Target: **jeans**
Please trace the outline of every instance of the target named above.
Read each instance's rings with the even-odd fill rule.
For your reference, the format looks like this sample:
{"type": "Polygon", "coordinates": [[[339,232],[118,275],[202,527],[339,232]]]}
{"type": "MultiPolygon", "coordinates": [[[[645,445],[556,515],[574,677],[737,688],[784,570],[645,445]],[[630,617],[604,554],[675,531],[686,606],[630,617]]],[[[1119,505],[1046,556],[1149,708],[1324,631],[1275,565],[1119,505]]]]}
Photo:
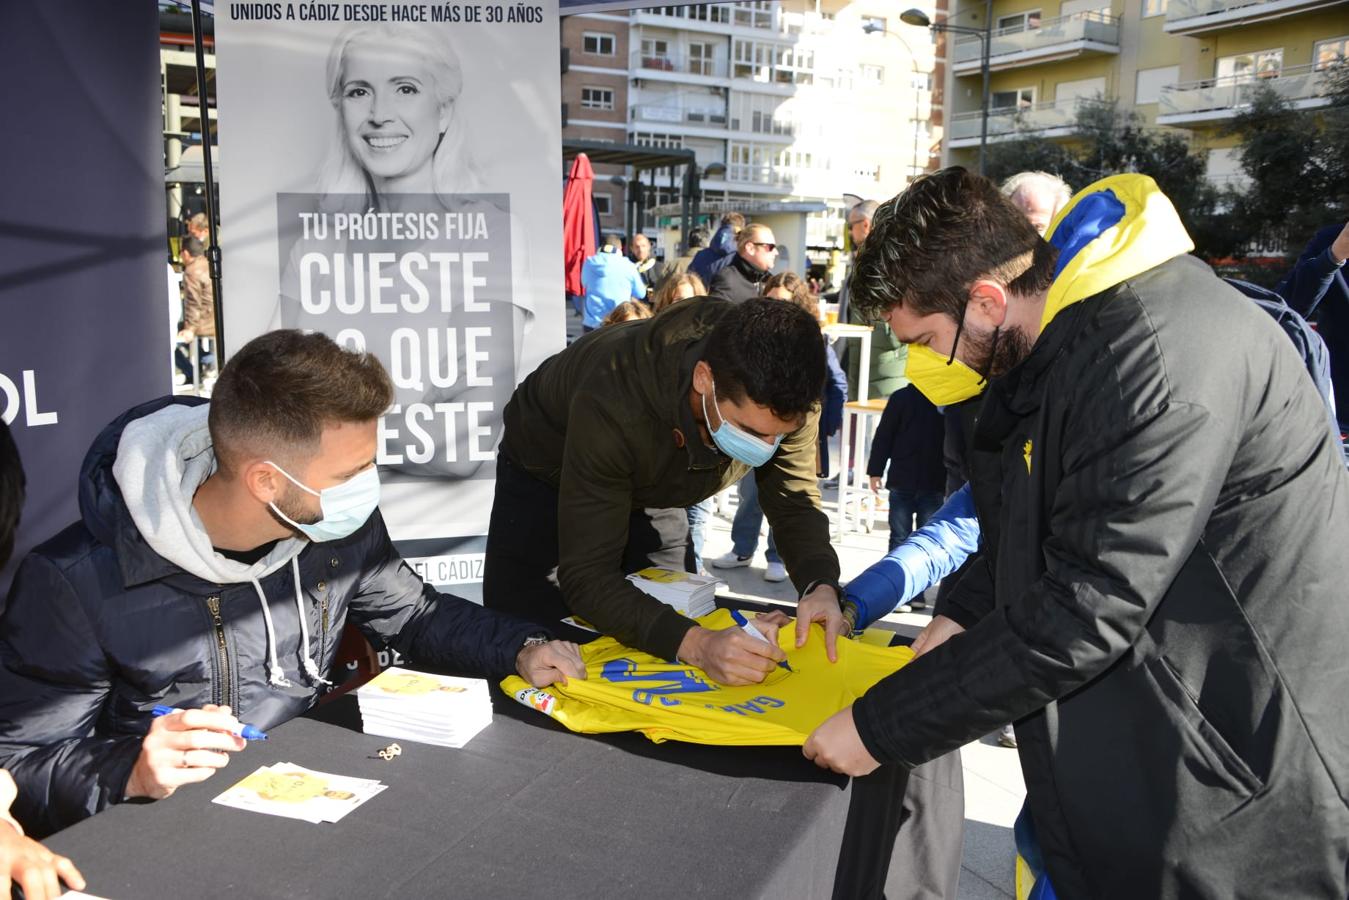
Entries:
{"type": "Polygon", "coordinates": [[[889,494],[889,526],[890,530],[889,549],[892,550],[905,540],[916,528],[921,528],[943,504],[944,498],[941,491],[921,491],[890,489],[889,494]],[[916,517],[917,523],[915,527],[914,521],[916,517]]]}
{"type": "Polygon", "coordinates": [[[702,555],[705,533],[705,523],[712,514],[714,506],[712,498],[708,499],[687,508],[686,512],[690,533],[690,540],[692,548],[694,572],[700,572],[704,569],[702,555]]]}
{"type": "MultiPolygon", "coordinates": [[[[752,469],[738,484],[739,504],[732,525],[733,550],[738,557],[750,557],[756,552],[764,517],[759,501],[755,473],[752,469]]],[[[782,562],[770,527],[767,543],[766,559],[769,563],[782,562]]]]}

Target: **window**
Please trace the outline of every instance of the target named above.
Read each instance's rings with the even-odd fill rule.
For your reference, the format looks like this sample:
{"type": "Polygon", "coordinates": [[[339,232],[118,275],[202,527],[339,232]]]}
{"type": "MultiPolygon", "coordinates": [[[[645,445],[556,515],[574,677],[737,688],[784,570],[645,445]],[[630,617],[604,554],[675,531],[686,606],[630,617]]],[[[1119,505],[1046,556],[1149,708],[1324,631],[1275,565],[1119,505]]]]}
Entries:
{"type": "Polygon", "coordinates": [[[633,143],[640,146],[646,146],[663,149],[668,148],[678,149],[683,147],[681,136],[638,132],[633,135],[633,143]]]}
{"type": "Polygon", "coordinates": [[[595,87],[582,87],[581,106],[586,109],[605,110],[614,110],[614,89],[595,87]]]}
{"type": "Polygon", "coordinates": [[[1349,36],[1316,42],[1313,54],[1314,69],[1319,71],[1349,59],[1349,36]]]}
{"type": "Polygon", "coordinates": [[[924,91],[928,91],[932,90],[932,73],[916,72],[911,72],[911,87],[915,90],[924,91]]]}
{"type": "Polygon", "coordinates": [[[1023,110],[1032,107],[1035,103],[1035,88],[1028,87],[1009,91],[996,91],[991,94],[990,105],[990,110],[1023,110]]]}
{"type": "Polygon", "coordinates": [[[861,79],[864,84],[876,86],[884,83],[884,66],[869,64],[861,64],[859,67],[859,72],[861,79]]]}
{"type": "Polygon", "coordinates": [[[1158,103],[1163,87],[1179,82],[1179,66],[1167,66],[1163,67],[1138,70],[1137,74],[1135,100],[1136,104],[1158,103]]]}
{"type": "Polygon", "coordinates": [[[596,210],[600,216],[610,216],[612,213],[612,199],[611,195],[603,193],[595,193],[593,196],[596,210]]]}
{"type": "Polygon", "coordinates": [[[1034,10],[1001,17],[997,20],[996,31],[1004,33],[1014,33],[1039,28],[1041,20],[1041,11],[1034,10]]]}
{"type": "Polygon", "coordinates": [[[1219,79],[1239,80],[1243,81],[1255,77],[1270,77],[1280,75],[1282,66],[1282,48],[1234,55],[1217,59],[1215,76],[1219,79]]]}
{"type": "Polygon", "coordinates": [[[689,66],[689,74],[711,76],[715,74],[715,60],[716,44],[695,42],[690,44],[688,48],[689,66]]]}
{"type": "Polygon", "coordinates": [[[886,22],[885,18],[876,16],[861,16],[861,26],[864,31],[869,32],[877,33],[886,31],[886,22]]]}
{"type": "Polygon", "coordinates": [[[793,129],[783,99],[777,96],[745,92],[736,92],[732,94],[732,113],[730,126],[732,130],[748,131],[765,134],[792,135],[793,129]]]}
{"type": "Polygon", "coordinates": [[[583,52],[590,55],[607,56],[614,56],[616,52],[616,40],[613,34],[593,32],[585,32],[583,38],[583,52]]]}
{"type": "Polygon", "coordinates": [[[732,9],[732,22],[736,25],[762,29],[771,29],[773,25],[771,0],[747,0],[734,5],[732,9]]]}
{"type": "Polygon", "coordinates": [[[1141,17],[1145,18],[1165,15],[1169,6],[1169,0],[1143,0],[1141,17]]]}

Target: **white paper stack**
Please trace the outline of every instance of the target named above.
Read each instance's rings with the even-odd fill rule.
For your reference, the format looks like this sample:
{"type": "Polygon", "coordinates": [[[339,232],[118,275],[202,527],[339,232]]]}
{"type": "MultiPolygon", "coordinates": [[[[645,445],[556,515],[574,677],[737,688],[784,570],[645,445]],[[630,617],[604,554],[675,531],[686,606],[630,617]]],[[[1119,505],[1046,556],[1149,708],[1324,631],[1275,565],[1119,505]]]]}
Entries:
{"type": "Polygon", "coordinates": [[[387,788],[377,780],[353,778],[315,771],[292,763],[281,763],[260,768],[215,798],[214,803],[241,809],[311,822],[338,822],[349,813],[387,788]]]}
{"type": "Polygon", "coordinates": [[[490,694],[486,680],[435,675],[392,666],[356,691],[364,733],[455,748],[461,748],[492,721],[490,694]]]}
{"type": "Polygon", "coordinates": [[[641,570],[627,576],[628,580],[645,593],[670,606],[685,615],[696,618],[711,613],[715,608],[715,595],[717,587],[725,583],[710,576],[699,575],[672,569],[654,567],[641,570]]]}

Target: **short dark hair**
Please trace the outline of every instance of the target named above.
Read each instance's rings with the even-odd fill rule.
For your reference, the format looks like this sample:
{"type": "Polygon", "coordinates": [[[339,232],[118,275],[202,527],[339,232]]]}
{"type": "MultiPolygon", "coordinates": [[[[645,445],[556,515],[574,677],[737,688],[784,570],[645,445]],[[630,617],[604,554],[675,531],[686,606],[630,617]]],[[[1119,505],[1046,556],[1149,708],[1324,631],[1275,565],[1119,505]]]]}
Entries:
{"type": "Polygon", "coordinates": [[[380,361],[371,354],[344,349],[325,334],[279,329],[252,339],[229,359],[213,389],[208,422],[217,460],[226,475],[233,474],[235,465],[251,457],[276,455],[292,462],[307,458],[315,451],[325,428],[333,424],[369,422],[384,414],[394,399],[392,382],[380,361]]]}
{"type": "Polygon", "coordinates": [[[690,230],[688,237],[687,244],[688,249],[702,248],[708,246],[711,236],[709,230],[704,226],[698,226],[690,230]]]}
{"type": "Polygon", "coordinates": [[[8,562],[11,556],[25,498],[26,481],[18,450],[8,426],[0,418],[0,569],[8,562]]]}
{"type": "Polygon", "coordinates": [[[753,403],[767,407],[782,420],[802,419],[820,402],[826,371],[826,354],[818,322],[802,309],[790,303],[762,298],[751,298],[734,307],[713,327],[702,358],[711,368],[716,381],[718,394],[738,403],[747,398],[753,403]]]}
{"type": "Polygon", "coordinates": [[[181,251],[185,251],[195,258],[201,258],[205,256],[205,245],[199,238],[193,237],[188,237],[181,242],[181,251]]]}
{"type": "Polygon", "coordinates": [[[1011,293],[1026,296],[1046,290],[1053,279],[1057,251],[1039,236],[1025,216],[1003,196],[994,182],[955,166],[918,178],[904,192],[881,205],[873,219],[870,234],[859,251],[849,285],[850,307],[875,322],[893,307],[902,304],[921,316],[941,312],[957,321],[967,302],[970,285],[979,278],[994,278],[1005,284],[1011,293]]]}
{"type": "Polygon", "coordinates": [[[624,246],[624,237],[620,234],[611,232],[603,235],[601,242],[601,248],[605,246],[611,246],[620,249],[624,246]]]}

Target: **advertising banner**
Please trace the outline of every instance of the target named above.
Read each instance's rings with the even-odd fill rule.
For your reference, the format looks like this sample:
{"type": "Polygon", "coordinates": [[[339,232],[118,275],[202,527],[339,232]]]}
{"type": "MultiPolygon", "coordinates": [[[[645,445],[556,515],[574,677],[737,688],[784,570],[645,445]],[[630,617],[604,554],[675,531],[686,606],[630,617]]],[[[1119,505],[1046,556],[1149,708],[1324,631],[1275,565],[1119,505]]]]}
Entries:
{"type": "Polygon", "coordinates": [[[322,331],[341,343],[373,353],[386,365],[396,385],[396,403],[380,424],[380,457],[384,516],[402,552],[429,582],[475,597],[493,492],[494,461],[505,405],[518,381],[563,344],[560,88],[556,0],[540,3],[216,3],[221,153],[230,163],[221,175],[223,302],[229,349],[278,326],[322,331]]]}
{"type": "Polygon", "coordinates": [[[167,249],[157,11],[153,2],[84,5],[77,10],[63,3],[0,3],[1,81],[15,87],[6,94],[14,113],[0,154],[4,182],[0,213],[0,415],[10,426],[27,472],[27,498],[12,562],[0,576],[0,607],[14,569],[27,551],[77,520],[80,465],[96,434],[126,409],[171,391],[166,292],[167,249]]]}

